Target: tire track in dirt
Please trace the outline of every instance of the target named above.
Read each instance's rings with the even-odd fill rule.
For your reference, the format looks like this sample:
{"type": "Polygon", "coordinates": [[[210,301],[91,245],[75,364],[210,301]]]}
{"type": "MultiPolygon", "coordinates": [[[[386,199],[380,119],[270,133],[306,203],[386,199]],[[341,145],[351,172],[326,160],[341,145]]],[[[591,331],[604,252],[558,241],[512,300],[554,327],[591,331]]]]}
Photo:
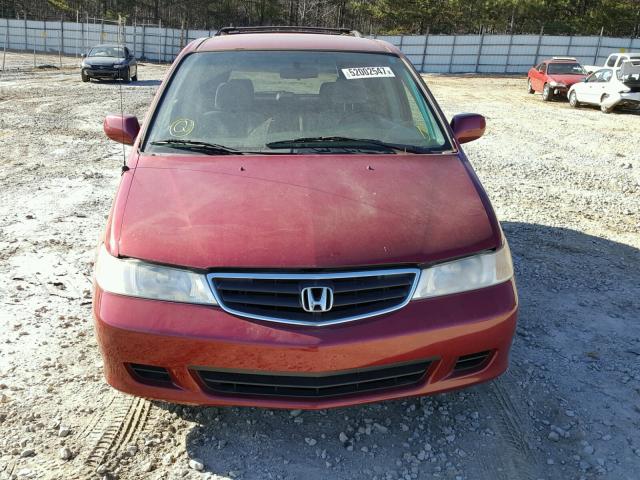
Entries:
{"type": "Polygon", "coordinates": [[[128,445],[135,442],[151,416],[152,406],[150,402],[144,399],[113,392],[113,397],[102,410],[103,415],[96,415],[95,419],[87,428],[84,433],[85,441],[90,447],[88,455],[84,459],[83,464],[96,469],[99,465],[106,464],[128,445]]]}
{"type": "Polygon", "coordinates": [[[515,383],[515,377],[523,377],[520,373],[515,374],[516,366],[512,368],[500,378],[487,385],[479,396],[479,403],[490,422],[490,426],[495,433],[496,445],[493,446],[498,455],[489,456],[480,456],[481,464],[484,473],[483,478],[495,480],[534,480],[541,477],[541,463],[536,452],[531,446],[526,432],[534,431],[527,418],[523,413],[527,410],[526,404],[520,399],[506,392],[520,392],[515,383]]]}

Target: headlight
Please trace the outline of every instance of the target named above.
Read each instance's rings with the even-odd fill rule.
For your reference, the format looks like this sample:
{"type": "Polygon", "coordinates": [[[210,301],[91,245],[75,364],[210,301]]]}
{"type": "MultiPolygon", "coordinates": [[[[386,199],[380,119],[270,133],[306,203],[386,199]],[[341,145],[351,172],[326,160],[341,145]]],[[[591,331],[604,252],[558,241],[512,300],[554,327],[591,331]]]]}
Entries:
{"type": "Polygon", "coordinates": [[[566,87],[566,84],[562,82],[558,82],[552,81],[549,83],[551,87],[566,87]]]}
{"type": "Polygon", "coordinates": [[[95,268],[95,278],[98,285],[104,290],[112,293],[135,297],[180,302],[216,305],[215,299],[204,275],[181,269],[156,265],[133,259],[119,259],[109,254],[103,244],[99,250],[95,268]]]}
{"type": "Polygon", "coordinates": [[[509,280],[513,275],[513,266],[509,248],[505,238],[503,247],[493,252],[473,256],[441,264],[422,270],[416,291],[413,296],[414,300],[446,295],[478,289],[498,284],[509,280]]]}

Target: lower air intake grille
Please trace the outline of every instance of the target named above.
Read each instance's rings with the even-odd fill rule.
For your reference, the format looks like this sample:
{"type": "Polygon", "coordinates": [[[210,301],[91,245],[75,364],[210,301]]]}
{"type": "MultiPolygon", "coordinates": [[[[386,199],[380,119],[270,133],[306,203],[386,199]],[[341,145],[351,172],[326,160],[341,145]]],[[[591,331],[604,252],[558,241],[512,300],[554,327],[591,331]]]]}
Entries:
{"type": "Polygon", "coordinates": [[[163,386],[167,387],[168,386],[172,387],[173,383],[170,374],[165,368],[161,367],[139,364],[128,364],[135,377],[140,382],[152,385],[163,386]]]}
{"type": "Polygon", "coordinates": [[[391,269],[387,270],[352,272],[287,274],[253,273],[213,273],[208,276],[220,306],[229,313],[254,319],[313,326],[327,325],[355,320],[391,312],[400,308],[407,304],[411,298],[419,275],[419,269],[391,269]]]}
{"type": "Polygon", "coordinates": [[[431,362],[424,361],[416,363],[374,368],[323,375],[284,375],[280,373],[265,374],[204,370],[195,370],[208,390],[214,393],[259,396],[314,398],[323,398],[400,388],[418,384],[425,376],[431,362]]]}
{"type": "Polygon", "coordinates": [[[454,374],[464,374],[479,370],[485,366],[487,362],[491,355],[491,351],[485,351],[459,357],[456,363],[454,369],[454,374]]]}

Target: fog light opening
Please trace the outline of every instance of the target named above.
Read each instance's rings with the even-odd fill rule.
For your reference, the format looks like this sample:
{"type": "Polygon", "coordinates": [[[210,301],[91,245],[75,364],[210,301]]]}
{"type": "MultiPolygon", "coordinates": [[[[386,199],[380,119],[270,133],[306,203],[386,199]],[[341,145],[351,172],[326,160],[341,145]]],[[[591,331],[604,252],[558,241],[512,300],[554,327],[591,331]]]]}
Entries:
{"type": "Polygon", "coordinates": [[[476,372],[484,368],[489,362],[492,355],[492,351],[483,351],[459,357],[453,369],[453,374],[457,376],[476,372]]]}
{"type": "Polygon", "coordinates": [[[128,368],[134,379],[139,382],[148,385],[169,388],[176,388],[176,387],[167,369],[162,367],[140,364],[129,363],[128,368]]]}

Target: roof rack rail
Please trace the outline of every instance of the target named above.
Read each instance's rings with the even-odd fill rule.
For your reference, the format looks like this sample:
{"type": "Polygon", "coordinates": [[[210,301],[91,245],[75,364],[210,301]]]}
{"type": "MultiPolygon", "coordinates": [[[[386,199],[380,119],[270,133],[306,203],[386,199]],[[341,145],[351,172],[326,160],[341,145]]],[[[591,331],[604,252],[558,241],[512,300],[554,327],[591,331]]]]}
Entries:
{"type": "Polygon", "coordinates": [[[324,34],[329,35],[348,35],[358,37],[362,36],[359,31],[346,28],[313,27],[301,26],[250,26],[248,27],[224,27],[219,29],[214,36],[233,35],[239,34],[262,33],[275,33],[279,32],[284,33],[324,34]]]}
{"type": "Polygon", "coordinates": [[[572,61],[576,61],[578,60],[574,57],[560,56],[555,56],[551,58],[554,60],[563,60],[572,61]]]}

